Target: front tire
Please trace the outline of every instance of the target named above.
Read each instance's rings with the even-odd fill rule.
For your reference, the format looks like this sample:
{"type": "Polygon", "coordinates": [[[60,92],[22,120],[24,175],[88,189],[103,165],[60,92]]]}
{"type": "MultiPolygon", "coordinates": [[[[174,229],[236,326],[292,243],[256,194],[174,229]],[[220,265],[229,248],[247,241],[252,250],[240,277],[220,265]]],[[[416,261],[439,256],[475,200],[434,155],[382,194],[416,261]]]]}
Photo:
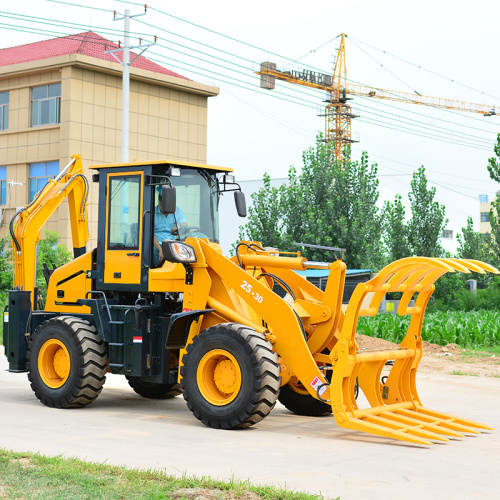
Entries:
{"type": "Polygon", "coordinates": [[[181,385],[187,405],[197,419],[209,427],[227,429],[245,428],[257,423],[267,416],[275,405],[279,393],[281,378],[277,354],[272,351],[272,346],[264,339],[263,335],[243,325],[232,323],[211,326],[197,336],[187,348],[181,369],[181,385]]]}
{"type": "Polygon", "coordinates": [[[152,399],[170,399],[179,395],[183,392],[179,383],[172,384],[167,384],[153,383],[145,381],[140,377],[126,376],[129,384],[134,391],[139,395],[145,398],[152,399]]]}
{"type": "Polygon", "coordinates": [[[29,338],[27,356],[29,373],[28,378],[36,397],[47,406],[57,408],[69,408],[86,406],[94,401],[101,391],[105,380],[108,358],[105,344],[100,339],[95,328],[87,321],[72,316],[61,316],[44,321],[29,338]]]}

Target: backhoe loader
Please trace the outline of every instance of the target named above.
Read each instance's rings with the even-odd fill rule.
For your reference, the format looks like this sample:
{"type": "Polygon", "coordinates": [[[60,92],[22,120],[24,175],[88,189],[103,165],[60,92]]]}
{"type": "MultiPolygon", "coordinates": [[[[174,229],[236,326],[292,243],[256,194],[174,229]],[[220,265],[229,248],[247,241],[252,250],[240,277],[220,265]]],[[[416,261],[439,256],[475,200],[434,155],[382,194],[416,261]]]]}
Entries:
{"type": "Polygon", "coordinates": [[[93,166],[92,182],[97,183],[99,196],[97,247],[88,251],[87,201],[88,185],[79,155],[74,155],[70,163],[36,195],[35,199],[15,215],[9,225],[13,241],[14,283],[4,315],[4,345],[11,372],[26,372],[36,397],[46,406],[58,408],[82,407],[93,402],[101,392],[107,373],[123,374],[137,393],[146,398],[168,399],[182,393],[192,414],[204,424],[213,428],[230,429],[250,427],[268,415],[278,400],[292,413],[314,416],[333,414],[338,426],[424,445],[490,428],[486,425],[423,407],[416,390],[416,371],[423,352],[421,333],[424,312],[437,279],[447,272],[499,273],[496,269],[480,261],[410,257],[391,263],[368,282],[358,284],[344,313],[341,306],[347,267],[340,256],[329,263],[309,261],[300,252],[286,253],[266,250],[259,241],[241,241],[233,258],[224,257],[218,242],[218,204],[221,193],[234,192],[237,211],[241,217],[246,213],[244,197],[229,169],[176,161],[135,162],[93,166]],[[69,207],[75,260],[56,269],[43,266],[48,289],[44,304],[35,285],[36,246],[43,225],[65,198],[69,207]],[[398,348],[373,352],[360,350],[354,339],[359,316],[376,316],[382,299],[389,292],[402,292],[397,314],[411,316],[408,332],[398,348]],[[295,272],[307,269],[329,269],[329,278],[324,292],[295,272]],[[355,397],[358,384],[367,403],[362,409],[355,397]],[[382,371],[388,362],[394,363],[388,376],[382,378],[382,371]],[[276,285],[286,292],[285,299],[273,290],[276,285]]]}

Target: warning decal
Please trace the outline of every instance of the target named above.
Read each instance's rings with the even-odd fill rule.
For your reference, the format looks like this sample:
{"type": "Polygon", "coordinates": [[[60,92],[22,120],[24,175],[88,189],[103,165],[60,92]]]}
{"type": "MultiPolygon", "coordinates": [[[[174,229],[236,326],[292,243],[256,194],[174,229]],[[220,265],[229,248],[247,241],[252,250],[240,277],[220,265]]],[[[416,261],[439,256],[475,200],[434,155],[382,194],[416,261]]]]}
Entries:
{"type": "Polygon", "coordinates": [[[310,384],[313,389],[317,391],[317,392],[320,396],[324,394],[324,393],[327,389],[327,385],[326,384],[321,387],[318,393],[318,386],[319,388],[322,384],[321,380],[316,376],[312,381],[310,384]]]}

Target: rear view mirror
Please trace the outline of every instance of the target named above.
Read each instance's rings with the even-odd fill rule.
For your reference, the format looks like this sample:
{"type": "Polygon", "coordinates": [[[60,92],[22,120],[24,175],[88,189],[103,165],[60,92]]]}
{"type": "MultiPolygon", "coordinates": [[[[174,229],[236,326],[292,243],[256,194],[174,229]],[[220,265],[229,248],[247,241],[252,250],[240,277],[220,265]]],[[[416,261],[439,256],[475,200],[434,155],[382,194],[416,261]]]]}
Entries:
{"type": "Polygon", "coordinates": [[[160,203],[162,212],[168,214],[175,213],[176,207],[176,191],[174,186],[163,185],[162,187],[160,203]]]}
{"type": "Polygon", "coordinates": [[[240,191],[235,191],[234,193],[235,203],[238,215],[241,217],[246,217],[247,213],[245,197],[244,193],[240,191]]]}

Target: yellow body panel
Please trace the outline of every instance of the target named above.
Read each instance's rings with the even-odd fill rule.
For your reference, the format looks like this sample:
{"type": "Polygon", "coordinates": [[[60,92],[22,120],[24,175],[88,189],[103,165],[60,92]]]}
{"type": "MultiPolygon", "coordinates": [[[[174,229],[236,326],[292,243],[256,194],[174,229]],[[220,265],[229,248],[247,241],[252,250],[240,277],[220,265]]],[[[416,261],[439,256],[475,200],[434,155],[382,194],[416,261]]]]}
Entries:
{"type": "Polygon", "coordinates": [[[91,290],[91,280],[88,275],[92,268],[92,252],[89,252],[58,268],[53,272],[50,278],[45,305],[45,310],[53,312],[60,312],[90,314],[90,307],[77,305],[77,300],[86,298],[86,294],[91,290]],[[60,296],[58,298],[58,291],[60,296]]]}

